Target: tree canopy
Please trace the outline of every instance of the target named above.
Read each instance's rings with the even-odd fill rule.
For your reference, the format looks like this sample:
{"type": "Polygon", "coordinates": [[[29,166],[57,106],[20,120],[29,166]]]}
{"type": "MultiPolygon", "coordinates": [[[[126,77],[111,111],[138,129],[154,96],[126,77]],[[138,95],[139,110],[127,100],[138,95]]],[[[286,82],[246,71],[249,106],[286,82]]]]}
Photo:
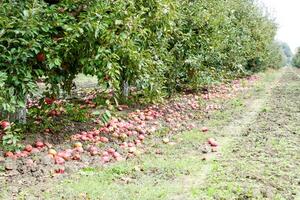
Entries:
{"type": "Polygon", "coordinates": [[[2,0],[0,4],[0,86],[1,90],[0,99],[0,109],[12,112],[17,108],[25,106],[25,96],[33,94],[38,88],[37,81],[43,79],[47,86],[47,91],[53,95],[58,95],[60,90],[70,91],[72,81],[78,73],[97,76],[100,85],[111,90],[117,99],[121,98],[122,84],[126,83],[135,88],[135,95],[148,101],[153,101],[182,88],[198,88],[214,82],[228,80],[271,67],[278,67],[281,62],[278,49],[274,47],[274,38],[276,31],[276,24],[251,0],[230,0],[226,1],[212,0],[150,0],[146,1],[140,0],[75,0],[32,0],[22,1],[2,0]]]}
{"type": "Polygon", "coordinates": [[[297,50],[297,51],[292,60],[292,65],[295,67],[300,68],[300,46],[297,50]]]}

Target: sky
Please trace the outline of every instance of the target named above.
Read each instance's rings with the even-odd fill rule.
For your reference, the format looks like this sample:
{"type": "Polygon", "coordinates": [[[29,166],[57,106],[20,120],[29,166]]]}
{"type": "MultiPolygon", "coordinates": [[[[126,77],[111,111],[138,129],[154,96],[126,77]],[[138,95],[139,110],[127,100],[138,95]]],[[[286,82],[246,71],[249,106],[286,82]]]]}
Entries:
{"type": "Polygon", "coordinates": [[[300,28],[299,24],[300,18],[300,0],[257,0],[262,3],[266,6],[268,10],[275,19],[279,27],[278,32],[276,38],[281,41],[288,43],[292,51],[295,52],[296,48],[300,46],[300,28]]]}

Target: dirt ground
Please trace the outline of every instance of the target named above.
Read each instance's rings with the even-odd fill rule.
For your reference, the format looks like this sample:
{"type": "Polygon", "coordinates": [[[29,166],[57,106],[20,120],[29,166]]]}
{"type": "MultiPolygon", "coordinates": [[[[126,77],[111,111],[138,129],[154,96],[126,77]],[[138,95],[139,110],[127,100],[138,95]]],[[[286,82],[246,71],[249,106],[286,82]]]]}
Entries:
{"type": "Polygon", "coordinates": [[[230,144],[224,148],[223,156],[214,164],[214,168],[211,172],[204,186],[199,189],[199,194],[206,196],[202,199],[299,199],[300,185],[300,150],[299,146],[300,142],[300,83],[299,70],[288,68],[284,69],[280,78],[269,89],[264,95],[257,97],[257,101],[253,105],[252,113],[256,115],[255,117],[248,116],[248,122],[240,132],[227,130],[223,133],[230,138],[230,144]]]}
{"type": "Polygon", "coordinates": [[[208,132],[204,133],[196,129],[176,133],[168,136],[162,131],[158,131],[147,141],[140,154],[135,158],[105,166],[97,167],[90,165],[85,166],[80,170],[67,176],[43,181],[36,185],[20,189],[16,187],[17,192],[11,195],[12,188],[0,194],[0,198],[5,199],[126,199],[154,199],[170,199],[175,200],[198,199],[271,199],[282,199],[295,200],[300,199],[300,100],[300,71],[292,68],[285,68],[278,71],[268,72],[261,75],[261,80],[234,98],[218,102],[224,108],[213,112],[207,113],[204,119],[198,121],[197,127],[205,126],[209,128],[208,132]],[[211,137],[215,138],[219,145],[216,149],[209,146],[206,141],[211,137]],[[167,143],[162,140],[166,137],[171,141],[167,143]]]}

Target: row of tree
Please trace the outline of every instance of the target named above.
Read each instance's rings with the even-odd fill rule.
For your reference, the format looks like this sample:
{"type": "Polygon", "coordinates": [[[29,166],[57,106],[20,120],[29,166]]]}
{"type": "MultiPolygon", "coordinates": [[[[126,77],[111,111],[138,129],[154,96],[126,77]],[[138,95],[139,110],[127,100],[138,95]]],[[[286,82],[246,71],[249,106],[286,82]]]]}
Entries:
{"type": "Polygon", "coordinates": [[[59,0],[52,1],[34,0],[19,1],[9,0],[1,0],[0,6],[0,110],[13,112],[18,108],[25,106],[25,96],[30,95],[38,89],[37,82],[42,78],[51,94],[56,95],[63,89],[67,91],[71,89],[72,81],[78,73],[97,76],[101,86],[111,89],[116,98],[121,99],[126,87],[134,88],[135,95],[148,101],[152,101],[186,88],[196,89],[215,82],[228,80],[271,67],[279,67],[283,65],[283,54],[279,44],[274,41],[276,26],[271,18],[251,0],[146,0],[59,0]]]}
{"type": "Polygon", "coordinates": [[[296,53],[293,58],[292,61],[292,65],[295,67],[300,68],[300,47],[299,47],[296,52],[296,53]]]}
{"type": "Polygon", "coordinates": [[[298,48],[297,49],[295,54],[293,54],[288,44],[287,43],[283,43],[281,42],[280,44],[281,48],[283,51],[284,57],[284,61],[285,65],[291,65],[295,67],[300,68],[300,47],[298,48]]]}

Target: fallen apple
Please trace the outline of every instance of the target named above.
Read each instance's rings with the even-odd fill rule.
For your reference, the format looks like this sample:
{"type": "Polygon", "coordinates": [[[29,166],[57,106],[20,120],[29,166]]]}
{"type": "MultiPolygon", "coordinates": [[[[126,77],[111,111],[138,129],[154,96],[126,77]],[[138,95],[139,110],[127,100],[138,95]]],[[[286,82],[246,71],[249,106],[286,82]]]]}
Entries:
{"type": "Polygon", "coordinates": [[[81,158],[80,154],[78,153],[74,153],[72,157],[73,160],[80,160],[81,158]]]}
{"type": "Polygon", "coordinates": [[[163,141],[163,143],[167,144],[168,143],[171,141],[167,138],[164,138],[163,141]]]}
{"type": "Polygon", "coordinates": [[[10,127],[10,123],[7,121],[1,121],[1,125],[2,129],[6,129],[6,128],[10,127]]]}
{"type": "Polygon", "coordinates": [[[114,152],[113,155],[114,158],[118,158],[122,156],[117,152],[114,152]]]}
{"type": "Polygon", "coordinates": [[[53,155],[53,156],[57,155],[57,154],[56,150],[52,149],[49,149],[48,154],[53,155]]]}
{"type": "Polygon", "coordinates": [[[116,152],[115,149],[111,148],[110,148],[106,151],[110,154],[112,154],[116,152]]]}
{"type": "Polygon", "coordinates": [[[28,152],[31,152],[33,148],[31,145],[26,145],[24,149],[25,150],[28,152]]]}
{"type": "Polygon", "coordinates": [[[55,156],[54,160],[55,158],[55,164],[63,165],[65,162],[65,161],[62,157],[56,156],[55,156]]]}
{"type": "Polygon", "coordinates": [[[101,159],[102,164],[103,163],[106,163],[110,161],[110,157],[106,156],[103,156],[101,159]]]}
{"type": "Polygon", "coordinates": [[[40,141],[37,141],[35,144],[36,147],[39,148],[43,148],[44,147],[44,143],[40,141]]]}
{"type": "Polygon", "coordinates": [[[76,152],[83,153],[84,151],[85,150],[81,147],[78,147],[74,148],[75,153],[76,152]]]}
{"type": "Polygon", "coordinates": [[[144,140],[145,138],[145,136],[141,134],[138,136],[139,140],[144,140]]]}
{"type": "Polygon", "coordinates": [[[11,157],[15,155],[11,152],[6,152],[5,155],[5,157],[11,157]]]}
{"type": "Polygon", "coordinates": [[[104,143],[105,143],[109,142],[108,138],[104,137],[100,137],[100,141],[104,143]]]}
{"type": "Polygon", "coordinates": [[[207,132],[208,130],[208,128],[206,127],[202,127],[201,131],[203,132],[207,132]]]}
{"type": "Polygon", "coordinates": [[[75,149],[77,147],[82,147],[82,143],[78,142],[77,141],[74,145],[75,149]]]}
{"type": "Polygon", "coordinates": [[[217,147],[218,145],[218,144],[215,140],[214,138],[210,138],[209,137],[208,142],[212,147],[217,147]]]}

